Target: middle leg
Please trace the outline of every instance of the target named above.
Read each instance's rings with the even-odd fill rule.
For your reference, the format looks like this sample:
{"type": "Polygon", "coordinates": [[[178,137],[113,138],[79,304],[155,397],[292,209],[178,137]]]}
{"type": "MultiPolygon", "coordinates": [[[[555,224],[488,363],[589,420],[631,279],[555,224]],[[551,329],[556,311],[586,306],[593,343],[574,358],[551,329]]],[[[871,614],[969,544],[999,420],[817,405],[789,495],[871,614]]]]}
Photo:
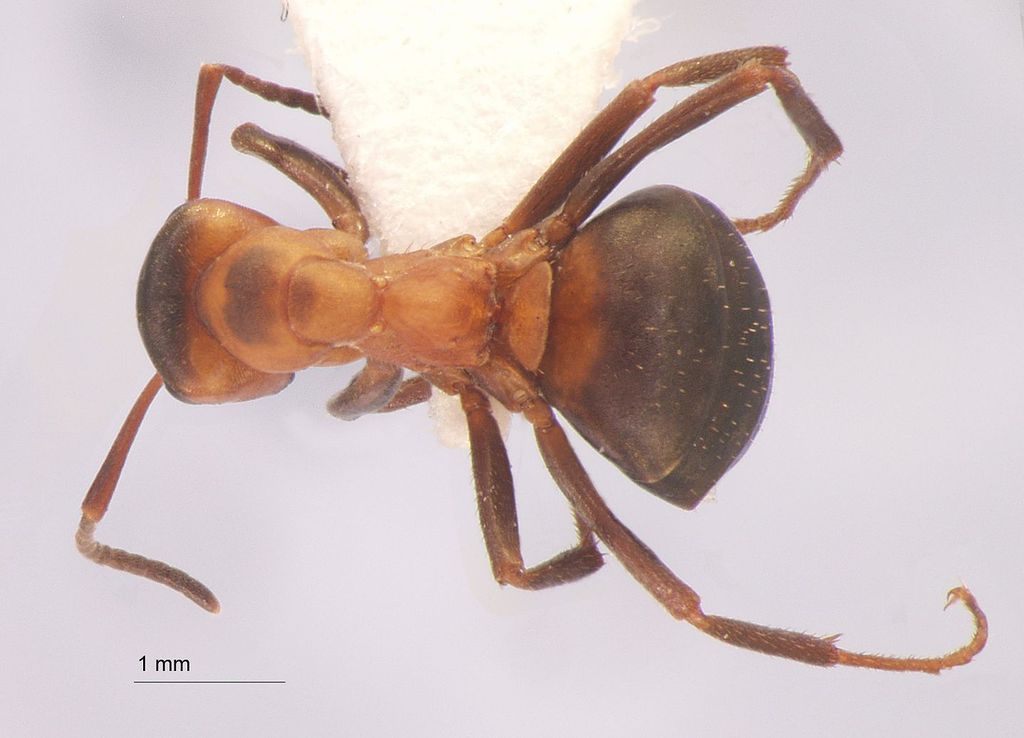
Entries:
{"type": "Polygon", "coordinates": [[[487,396],[475,389],[465,387],[460,389],[460,397],[467,419],[481,526],[495,579],[502,584],[509,584],[524,589],[539,589],[575,581],[602,567],[603,559],[589,526],[577,516],[576,520],[579,542],[572,548],[534,567],[525,567],[521,550],[513,483],[510,466],[499,428],[491,412],[487,396]]]}

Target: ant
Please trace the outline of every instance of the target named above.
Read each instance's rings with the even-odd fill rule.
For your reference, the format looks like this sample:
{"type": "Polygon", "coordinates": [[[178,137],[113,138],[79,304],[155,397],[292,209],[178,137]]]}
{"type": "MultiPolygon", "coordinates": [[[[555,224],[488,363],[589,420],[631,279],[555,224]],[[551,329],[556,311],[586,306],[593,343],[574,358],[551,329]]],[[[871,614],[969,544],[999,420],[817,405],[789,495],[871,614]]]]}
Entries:
{"type": "Polygon", "coordinates": [[[821,638],[704,613],[699,597],[614,515],[596,491],[552,410],[556,409],[582,436],[640,486],[679,507],[692,510],[743,453],[759,427],[769,396],[772,361],[771,313],[765,284],[741,234],[769,229],[790,216],[802,196],[843,147],[788,66],[785,49],[757,46],[681,61],[628,84],[577,136],[500,225],[479,239],[463,234],[423,251],[369,258],[368,227],[343,170],[295,143],[246,123],[232,133],[234,148],[265,160],[309,193],[325,210],[333,229],[293,230],[236,203],[200,197],[213,103],[223,79],[270,101],[326,116],[314,94],[269,83],[227,65],[203,65],[198,80],[187,201],[167,218],[144,261],[137,294],[141,336],[157,371],[132,408],[85,500],[76,542],[86,558],[166,584],[214,613],[220,605],[210,590],[178,568],[95,542],[94,527],[104,516],[143,416],[161,386],[186,403],[245,401],[278,392],[303,368],[366,361],[349,386],[329,401],[328,411],[344,419],[404,408],[426,400],[434,388],[459,398],[468,422],[472,466],[485,545],[496,581],[530,590],[576,581],[603,566],[598,539],[672,616],[732,645],[808,663],[934,673],[969,662],[987,643],[987,620],[972,594],[962,585],[949,592],[948,602],[962,601],[975,620],[975,632],[965,646],[944,655],[926,658],[880,656],[841,650],[833,637],[821,638]],[[603,199],[644,157],[770,87],[809,149],[809,161],[773,211],[756,218],[731,220],[708,200],[670,185],[639,190],[590,218],[603,199]],[[521,553],[512,476],[502,436],[490,408],[490,399],[527,418],[551,476],[569,501],[578,540],[560,555],[527,567],[521,553]],[[706,85],[617,147],[617,142],[653,103],[658,88],[706,85]]]}

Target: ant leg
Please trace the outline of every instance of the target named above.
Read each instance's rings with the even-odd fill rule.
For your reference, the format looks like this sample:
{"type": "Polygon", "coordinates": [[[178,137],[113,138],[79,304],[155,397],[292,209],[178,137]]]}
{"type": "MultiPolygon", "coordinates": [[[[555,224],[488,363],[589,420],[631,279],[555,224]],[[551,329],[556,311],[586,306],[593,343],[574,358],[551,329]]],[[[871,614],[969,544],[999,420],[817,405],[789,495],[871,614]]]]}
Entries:
{"type": "Polygon", "coordinates": [[[661,86],[679,87],[713,82],[749,63],[755,63],[785,68],[787,51],[778,47],[752,47],[699,57],[676,63],[643,78],[630,83],[603,109],[591,120],[534,185],[501,226],[484,239],[485,245],[493,245],[509,234],[534,225],[551,214],[559,207],[588,172],[599,163],[632,125],[654,102],[654,93],[661,86]]]}
{"type": "Polygon", "coordinates": [[[578,543],[572,548],[534,567],[526,568],[522,556],[512,475],[503,440],[485,395],[474,388],[462,387],[459,395],[468,421],[472,463],[482,530],[495,579],[502,584],[509,584],[524,589],[540,589],[577,580],[599,569],[604,562],[590,529],[577,515],[578,543]]]}
{"type": "Polygon", "coordinates": [[[327,112],[321,108],[316,96],[312,93],[294,88],[285,87],[253,76],[236,67],[222,64],[203,64],[198,75],[188,182],[188,200],[200,197],[202,176],[208,147],[209,129],[213,105],[222,80],[226,79],[236,85],[268,101],[303,110],[312,114],[328,117],[327,112]]]}
{"type": "MultiPolygon", "coordinates": [[[[379,406],[375,406],[370,410],[365,410],[354,417],[345,419],[354,419],[367,412],[388,413],[402,410],[426,402],[431,398],[433,385],[425,376],[419,375],[400,382],[388,400],[379,406]]],[[[351,381],[350,386],[362,381],[359,374],[351,381]]],[[[334,399],[347,392],[349,388],[347,388],[334,399]]],[[[329,406],[328,408],[332,413],[337,414],[329,406]]],[[[382,363],[381,367],[389,366],[382,363]]],[[[447,386],[447,382],[442,383],[447,386]]]]}
{"type": "Polygon", "coordinates": [[[432,384],[422,376],[416,376],[402,382],[394,396],[385,404],[376,411],[380,413],[386,413],[404,409],[424,402],[430,399],[432,392],[432,384]]]}
{"type": "Polygon", "coordinates": [[[147,410],[163,383],[158,373],[147,384],[129,413],[82,504],[83,513],[76,536],[77,547],[82,555],[97,563],[144,577],[165,585],[183,594],[208,611],[216,613],[220,608],[217,599],[208,588],[182,571],[159,561],[101,544],[94,539],[95,527],[106,513],[131,446],[147,410]]]}
{"type": "Polygon", "coordinates": [[[334,228],[356,236],[364,245],[369,235],[367,223],[361,212],[355,195],[349,186],[347,173],[339,167],[291,140],[271,134],[251,123],[246,123],[236,128],[231,137],[232,144],[238,151],[256,156],[279,170],[313,197],[330,218],[334,228]]]}
{"type": "Polygon", "coordinates": [[[344,420],[354,420],[365,414],[379,411],[394,399],[402,384],[402,367],[371,360],[366,361],[365,365],[354,377],[347,387],[329,400],[327,406],[328,411],[334,416],[344,420]]]}
{"type": "MultiPolygon", "coordinates": [[[[741,233],[769,229],[791,215],[797,203],[828,165],[842,154],[842,144],[801,86],[799,80],[783,64],[755,58],[747,61],[712,84],[680,102],[589,170],[568,195],[561,211],[545,229],[550,243],[563,244],[607,195],[638,163],[655,150],[673,141],[740,103],[759,94],[768,86],[773,87],[783,108],[808,146],[809,158],[804,170],[792,183],[774,210],[756,218],[735,220],[734,224],[741,233]]],[[[680,70],[668,67],[645,79],[672,78],[680,70]]]]}
{"type": "Polygon", "coordinates": [[[846,651],[835,646],[837,636],[822,638],[707,614],[702,610],[699,595],[671,572],[667,566],[622,523],[617,519],[597,492],[548,406],[538,400],[524,408],[524,413],[533,426],[541,453],[555,481],[580,515],[638,582],[646,588],[675,618],[686,621],[707,634],[736,646],[816,665],[829,666],[838,664],[896,671],[918,671],[932,673],[966,663],[984,647],[987,637],[987,621],[975,599],[966,588],[960,587],[949,592],[949,602],[962,601],[975,620],[975,632],[966,645],[945,655],[931,658],[887,657],[846,651]]]}
{"type": "MultiPolygon", "coordinates": [[[[778,47],[753,47],[700,57],[676,63],[627,85],[581,132],[541,177],[498,229],[487,235],[482,241],[486,247],[496,244],[509,234],[538,223],[556,210],[591,170],[596,168],[620,138],[653,103],[655,91],[662,86],[675,87],[715,82],[737,73],[745,66],[773,69],[788,75],[786,82],[776,86],[776,92],[797,128],[812,149],[812,156],[830,161],[839,155],[842,146],[794,77],[786,71],[787,51],[778,47]]],[[[616,174],[605,194],[646,154],[685,132],[681,131],[649,149],[626,169],[616,174]]],[[[794,204],[813,179],[805,184],[800,181],[786,198],[794,204]]],[[[768,80],[745,96],[752,97],[774,81],[768,80]]],[[[721,110],[694,122],[693,128],[718,114],[721,110]]],[[[597,203],[595,202],[576,222],[581,223],[597,203]]],[[[707,89],[694,96],[706,101],[707,89]]],[[[676,106],[695,106],[688,99],[676,106]]]]}

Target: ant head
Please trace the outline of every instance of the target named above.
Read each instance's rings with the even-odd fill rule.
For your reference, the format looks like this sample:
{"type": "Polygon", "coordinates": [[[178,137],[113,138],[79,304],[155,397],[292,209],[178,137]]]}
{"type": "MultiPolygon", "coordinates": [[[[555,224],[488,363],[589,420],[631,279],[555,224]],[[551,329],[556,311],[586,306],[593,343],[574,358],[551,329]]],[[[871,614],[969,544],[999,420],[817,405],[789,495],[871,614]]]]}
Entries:
{"type": "Polygon", "coordinates": [[[194,298],[197,282],[207,267],[232,244],[252,232],[277,224],[272,219],[255,211],[226,201],[203,199],[186,202],[173,212],[157,235],[142,267],[137,296],[137,315],[144,344],[168,391],[182,401],[193,403],[216,403],[246,400],[277,393],[290,383],[293,373],[268,373],[252,368],[225,350],[200,319],[194,298]]]}

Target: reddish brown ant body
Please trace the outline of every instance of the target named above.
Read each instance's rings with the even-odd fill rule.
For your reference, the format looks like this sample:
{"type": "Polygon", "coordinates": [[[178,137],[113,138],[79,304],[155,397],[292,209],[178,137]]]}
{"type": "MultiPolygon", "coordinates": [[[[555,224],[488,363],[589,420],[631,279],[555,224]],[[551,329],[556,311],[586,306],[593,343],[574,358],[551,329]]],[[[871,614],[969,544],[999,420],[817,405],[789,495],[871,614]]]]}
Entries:
{"type": "Polygon", "coordinates": [[[498,582],[532,590],[573,581],[600,569],[599,539],[673,616],[733,645],[819,665],[843,664],[893,670],[935,672],[967,662],[984,647],[988,631],[985,616],[964,586],[950,591],[950,601],[962,601],[975,618],[976,633],[964,647],[933,659],[885,657],[844,651],[828,639],[706,614],[696,593],[677,577],[604,505],[551,410],[556,409],[592,444],[636,483],[677,506],[692,509],[746,449],[758,428],[770,391],[772,344],[770,307],[763,280],[740,234],[770,228],[787,217],[824,168],[841,154],[841,144],[787,66],[784,49],[755,47],[678,62],[628,85],[572,142],[499,227],[479,239],[462,235],[424,251],[370,258],[365,247],[369,232],[343,170],[292,142],[246,123],[231,136],[236,148],[266,160],[310,193],[325,210],[334,229],[293,230],[241,205],[199,197],[211,109],[222,78],[270,100],[322,114],[314,95],[259,80],[229,66],[207,65],[200,71],[188,195],[159,232],[142,269],[138,295],[139,328],[158,373],[137,400],[84,502],[77,546],[90,559],[167,584],[213,612],[220,608],[209,589],[174,567],[99,544],[93,539],[145,411],[161,386],[183,401],[201,403],[247,400],[279,392],[300,369],[365,359],[365,366],[328,407],[343,419],[406,407],[428,398],[432,387],[459,397],[466,415],[481,524],[494,575],[498,582]],[[731,221],[703,197],[668,185],[641,190],[590,218],[614,186],[647,155],[770,86],[809,148],[809,163],[774,210],[758,218],[731,221]],[[490,409],[489,397],[529,420],[550,473],[569,501],[578,527],[577,543],[549,561],[527,568],[521,555],[512,478],[504,443],[490,409]],[[614,146],[653,101],[657,88],[706,84],[613,151],[614,146]],[[403,381],[403,368],[418,375],[403,381]]]}

